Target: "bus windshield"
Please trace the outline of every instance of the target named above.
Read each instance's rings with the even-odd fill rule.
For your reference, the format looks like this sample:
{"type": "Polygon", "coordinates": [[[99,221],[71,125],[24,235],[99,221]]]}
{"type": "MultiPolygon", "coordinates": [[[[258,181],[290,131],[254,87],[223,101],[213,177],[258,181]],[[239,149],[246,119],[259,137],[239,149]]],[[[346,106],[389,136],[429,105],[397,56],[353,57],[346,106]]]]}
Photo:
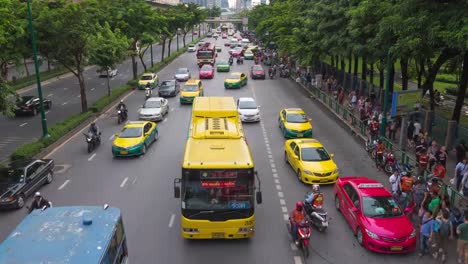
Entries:
{"type": "Polygon", "coordinates": [[[205,58],[205,59],[209,58],[213,58],[214,54],[214,51],[199,51],[197,54],[197,58],[205,58]]]}
{"type": "Polygon", "coordinates": [[[221,211],[242,210],[253,208],[254,204],[253,196],[254,188],[254,174],[252,169],[231,169],[229,170],[188,170],[189,173],[185,172],[186,177],[184,177],[183,184],[184,192],[182,209],[187,209],[194,213],[198,213],[202,210],[211,212],[212,213],[221,211]]]}

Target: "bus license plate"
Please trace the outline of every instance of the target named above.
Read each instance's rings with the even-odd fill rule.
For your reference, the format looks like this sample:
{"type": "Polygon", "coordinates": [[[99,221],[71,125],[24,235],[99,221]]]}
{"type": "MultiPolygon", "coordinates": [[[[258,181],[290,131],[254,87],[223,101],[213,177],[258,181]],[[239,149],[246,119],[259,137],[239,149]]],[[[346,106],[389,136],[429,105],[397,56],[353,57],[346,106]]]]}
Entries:
{"type": "Polygon", "coordinates": [[[128,154],[128,151],[120,151],[121,156],[122,155],[124,155],[128,154]]]}
{"type": "Polygon", "coordinates": [[[390,249],[393,251],[401,251],[403,248],[404,247],[398,246],[392,246],[390,249]]]}
{"type": "Polygon", "coordinates": [[[217,232],[213,233],[212,234],[212,238],[216,239],[219,238],[217,239],[221,238],[225,238],[225,233],[219,232],[221,233],[215,233],[217,232]]]}
{"type": "Polygon", "coordinates": [[[302,132],[301,134],[297,134],[297,137],[303,137],[303,136],[302,132]]]}

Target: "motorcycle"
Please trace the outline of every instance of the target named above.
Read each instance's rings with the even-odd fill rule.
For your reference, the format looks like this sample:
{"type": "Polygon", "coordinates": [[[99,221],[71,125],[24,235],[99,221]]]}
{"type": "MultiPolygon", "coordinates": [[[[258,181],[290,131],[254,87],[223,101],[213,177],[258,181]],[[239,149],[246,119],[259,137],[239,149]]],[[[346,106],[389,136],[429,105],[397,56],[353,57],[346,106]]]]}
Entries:
{"type": "Polygon", "coordinates": [[[289,71],[287,69],[283,69],[281,70],[280,71],[280,77],[285,78],[289,77],[289,71]]]}
{"type": "Polygon", "coordinates": [[[126,120],[127,118],[127,114],[126,110],[122,110],[122,109],[117,111],[117,120],[118,124],[120,124],[126,120]]]}
{"type": "MultiPolygon", "coordinates": [[[[369,154],[372,154],[377,145],[377,141],[375,140],[373,140],[370,138],[369,137],[365,143],[365,146],[366,150],[369,154]]],[[[374,157],[375,156],[371,155],[372,157],[373,159],[374,157]]]]}
{"type": "Polygon", "coordinates": [[[237,64],[243,64],[243,58],[242,57],[238,57],[236,61],[237,64]]]}
{"type": "Polygon", "coordinates": [[[84,133],[88,147],[87,146],[88,153],[90,153],[96,148],[100,145],[101,142],[100,137],[101,133],[100,131],[98,135],[94,135],[93,133],[88,133],[86,134],[84,133]]]}
{"type": "Polygon", "coordinates": [[[327,229],[328,225],[328,221],[327,212],[321,207],[323,206],[317,207],[316,207],[312,204],[311,204],[306,201],[303,202],[303,203],[306,214],[308,215],[312,223],[317,229],[319,232],[323,232],[327,229]]]}
{"type": "MultiPolygon", "coordinates": [[[[306,258],[309,256],[309,243],[311,232],[310,225],[308,220],[305,220],[302,224],[298,224],[297,231],[297,237],[298,241],[294,241],[298,247],[303,253],[306,258]]],[[[292,223],[293,219],[290,217],[288,222],[287,223],[287,227],[290,233],[292,232],[292,223]]]]}
{"type": "Polygon", "coordinates": [[[392,174],[395,168],[395,161],[394,154],[390,151],[385,155],[384,162],[384,171],[389,174],[392,174]]]}
{"type": "Polygon", "coordinates": [[[147,87],[145,89],[145,98],[146,100],[150,98],[152,96],[152,92],[151,88],[147,87]]]}
{"type": "Polygon", "coordinates": [[[228,62],[231,67],[233,63],[233,59],[230,58],[228,62]]]}

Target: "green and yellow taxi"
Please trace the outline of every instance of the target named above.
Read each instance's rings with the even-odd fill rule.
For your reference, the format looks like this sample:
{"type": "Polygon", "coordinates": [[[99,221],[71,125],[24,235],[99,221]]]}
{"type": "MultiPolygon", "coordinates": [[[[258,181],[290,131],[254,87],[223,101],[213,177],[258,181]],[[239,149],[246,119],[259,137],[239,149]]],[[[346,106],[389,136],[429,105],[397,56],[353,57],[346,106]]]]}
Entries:
{"type": "Polygon", "coordinates": [[[284,148],[285,162],[291,165],[299,181],[308,184],[332,184],[336,182],[339,176],[339,169],[333,160],[334,154],[329,154],[322,144],[316,139],[309,138],[307,139],[290,139],[285,141],[284,148]]]}
{"type": "Polygon", "coordinates": [[[204,94],[202,83],[199,79],[190,79],[181,87],[180,92],[180,103],[183,104],[192,104],[195,97],[201,96],[205,95],[204,94]]]}
{"type": "Polygon", "coordinates": [[[230,66],[228,62],[229,61],[223,60],[219,60],[216,64],[217,73],[218,72],[229,72],[230,70],[230,66]]]}
{"type": "Polygon", "coordinates": [[[312,137],[312,128],[311,119],[307,117],[305,113],[302,109],[298,108],[285,108],[280,111],[278,121],[279,126],[285,138],[308,138],[312,137]]]}
{"type": "Polygon", "coordinates": [[[225,79],[224,86],[227,89],[231,88],[238,89],[239,89],[247,84],[247,76],[245,73],[239,72],[233,72],[225,79]]]}
{"type": "Polygon", "coordinates": [[[247,49],[244,53],[244,59],[247,60],[253,60],[254,58],[254,54],[252,50],[251,49],[247,49]]]}
{"type": "Polygon", "coordinates": [[[151,144],[159,138],[157,126],[156,122],[144,121],[130,121],[124,126],[120,132],[115,134],[115,138],[113,142],[112,149],[112,153],[114,157],[125,156],[135,156],[144,155],[151,144]]]}
{"type": "Polygon", "coordinates": [[[144,90],[147,86],[149,83],[149,87],[152,89],[156,88],[157,87],[159,82],[158,77],[159,76],[155,73],[144,73],[138,82],[138,88],[142,90],[144,90]]]}

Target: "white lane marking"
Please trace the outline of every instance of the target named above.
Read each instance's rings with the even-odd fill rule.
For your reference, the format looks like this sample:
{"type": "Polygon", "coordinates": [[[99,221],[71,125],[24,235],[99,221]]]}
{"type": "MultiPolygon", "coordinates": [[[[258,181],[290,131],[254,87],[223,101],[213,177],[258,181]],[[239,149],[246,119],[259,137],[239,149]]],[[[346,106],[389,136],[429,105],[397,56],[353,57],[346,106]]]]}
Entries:
{"type": "Polygon", "coordinates": [[[80,98],[81,96],[82,95],[77,95],[77,98],[80,98]]]}
{"type": "Polygon", "coordinates": [[[92,91],[93,91],[96,89],[94,88],[89,89],[92,91]]]}
{"type": "Polygon", "coordinates": [[[276,178],[278,178],[278,174],[277,173],[273,173],[273,177],[276,178]]]}
{"type": "Polygon", "coordinates": [[[47,114],[51,112],[50,110],[49,110],[44,113],[47,114]]]}
{"type": "Polygon", "coordinates": [[[282,188],[281,185],[276,185],[276,188],[279,192],[282,188]]]}
{"type": "Polygon", "coordinates": [[[274,164],[274,160],[271,158],[269,159],[270,163],[270,164],[274,164]]]}
{"type": "Polygon", "coordinates": [[[267,150],[267,153],[270,155],[273,153],[269,150],[267,150]]]}
{"type": "Polygon", "coordinates": [[[289,219],[289,215],[287,214],[283,214],[283,217],[285,221],[288,221],[289,219]]]}
{"type": "Polygon", "coordinates": [[[121,184],[120,187],[123,188],[128,180],[128,177],[126,177],[121,184]]]}
{"type": "Polygon", "coordinates": [[[138,174],[132,182],[132,184],[136,184],[136,183],[138,179],[138,174]]]}
{"type": "Polygon", "coordinates": [[[265,144],[268,150],[270,147],[270,146],[267,140],[265,140],[265,144]]]}
{"type": "Polygon", "coordinates": [[[271,164],[270,164],[273,169],[276,167],[274,163],[273,163],[271,164]]]}
{"type": "Polygon", "coordinates": [[[47,97],[51,97],[55,94],[51,93],[47,95],[47,97]]]}
{"type": "Polygon", "coordinates": [[[111,135],[109,139],[110,140],[112,140],[115,136],[116,135],[111,135]]]}
{"type": "Polygon", "coordinates": [[[272,172],[275,173],[278,171],[274,168],[272,168],[272,172]]]}
{"type": "Polygon", "coordinates": [[[175,215],[173,214],[172,214],[170,219],[168,227],[171,228],[173,225],[175,219],[175,215]]]}
{"type": "Polygon", "coordinates": [[[279,179],[274,179],[274,181],[276,184],[280,184],[279,179]]]}
{"type": "Polygon", "coordinates": [[[69,89],[65,87],[62,89],[67,90],[69,89]]]}
{"type": "Polygon", "coordinates": [[[270,154],[269,153],[268,157],[271,161],[273,158],[274,157],[270,154]]]}
{"type": "Polygon", "coordinates": [[[61,190],[71,181],[67,179],[58,189],[59,190],[61,190]]]}
{"type": "Polygon", "coordinates": [[[68,102],[64,102],[63,104],[62,102],[62,105],[66,105],[67,103],[68,102]]]}
{"type": "Polygon", "coordinates": [[[165,118],[162,122],[166,122],[168,119],[169,118],[165,118]]]}
{"type": "Polygon", "coordinates": [[[283,206],[281,208],[283,212],[283,213],[287,213],[288,212],[287,207],[283,206]]]}
{"type": "Polygon", "coordinates": [[[21,127],[22,127],[28,124],[26,121],[25,123],[24,123],[18,126],[21,127]]]}
{"type": "Polygon", "coordinates": [[[294,256],[294,264],[302,264],[302,260],[300,256],[294,256]]]}
{"type": "Polygon", "coordinates": [[[284,205],[285,207],[286,203],[284,199],[280,199],[280,203],[283,207],[284,205]]]}
{"type": "Polygon", "coordinates": [[[278,192],[278,196],[281,198],[285,197],[284,196],[284,193],[282,192],[278,192]]]}
{"type": "Polygon", "coordinates": [[[296,247],[295,243],[290,243],[291,250],[296,251],[297,251],[297,247],[296,247]]]}
{"type": "Polygon", "coordinates": [[[96,153],[95,153],[87,159],[89,160],[87,161],[91,161],[96,155],[96,153]]]}

